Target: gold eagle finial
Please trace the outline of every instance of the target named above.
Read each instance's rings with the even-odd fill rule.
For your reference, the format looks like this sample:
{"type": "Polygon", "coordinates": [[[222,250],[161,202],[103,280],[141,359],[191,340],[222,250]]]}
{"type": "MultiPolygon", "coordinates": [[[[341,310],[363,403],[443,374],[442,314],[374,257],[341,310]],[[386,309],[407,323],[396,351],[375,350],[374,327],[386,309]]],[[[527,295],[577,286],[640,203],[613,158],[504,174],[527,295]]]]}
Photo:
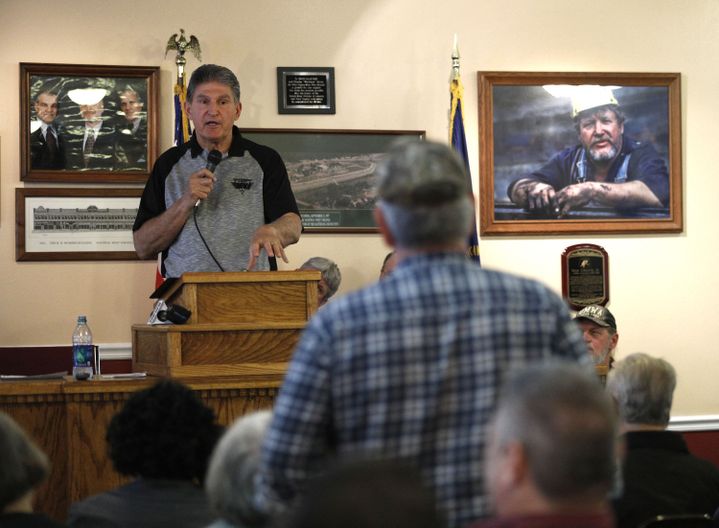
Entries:
{"type": "Polygon", "coordinates": [[[186,51],[191,51],[198,61],[201,61],[201,51],[199,41],[194,35],[190,35],[189,41],[186,38],[184,29],[180,28],[180,36],[178,40],[177,33],[173,34],[169,39],[166,46],[165,57],[169,51],[176,50],[179,56],[183,57],[186,51]]]}

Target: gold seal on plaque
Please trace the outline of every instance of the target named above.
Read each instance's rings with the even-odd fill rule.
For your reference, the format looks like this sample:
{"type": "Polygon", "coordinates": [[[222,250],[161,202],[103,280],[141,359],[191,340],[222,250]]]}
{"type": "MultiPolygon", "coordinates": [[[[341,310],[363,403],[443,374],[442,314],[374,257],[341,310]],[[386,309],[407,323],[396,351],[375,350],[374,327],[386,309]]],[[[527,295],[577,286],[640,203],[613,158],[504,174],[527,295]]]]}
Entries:
{"type": "Polygon", "coordinates": [[[600,246],[593,244],[578,244],[566,248],[561,257],[562,267],[562,294],[572,309],[577,310],[589,305],[606,305],[609,300],[609,286],[608,269],[609,261],[607,252],[600,246]]]}

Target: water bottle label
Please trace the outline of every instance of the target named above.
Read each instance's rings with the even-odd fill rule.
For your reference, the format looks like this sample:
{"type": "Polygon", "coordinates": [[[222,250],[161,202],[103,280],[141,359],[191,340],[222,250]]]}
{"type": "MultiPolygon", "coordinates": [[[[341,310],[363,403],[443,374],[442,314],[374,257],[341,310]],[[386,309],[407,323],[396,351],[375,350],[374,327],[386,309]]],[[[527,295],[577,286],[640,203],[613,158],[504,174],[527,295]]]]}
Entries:
{"type": "Polygon", "coordinates": [[[93,345],[73,345],[73,366],[78,367],[92,367],[93,349],[93,345]]]}

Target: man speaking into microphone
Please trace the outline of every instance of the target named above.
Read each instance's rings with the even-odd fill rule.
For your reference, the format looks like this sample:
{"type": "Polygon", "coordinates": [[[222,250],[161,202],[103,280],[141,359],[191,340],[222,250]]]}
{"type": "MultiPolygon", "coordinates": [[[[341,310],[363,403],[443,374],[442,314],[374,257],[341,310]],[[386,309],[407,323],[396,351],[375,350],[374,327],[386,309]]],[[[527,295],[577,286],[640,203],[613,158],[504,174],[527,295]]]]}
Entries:
{"type": "Polygon", "coordinates": [[[240,86],[234,72],[222,66],[207,64],[196,69],[189,80],[185,108],[194,126],[193,136],[186,144],[176,146],[163,153],[156,161],[143,193],[133,231],[135,249],[140,259],[152,258],[162,251],[164,276],[177,277],[188,271],[227,271],[276,269],[274,256],[287,261],[284,248],[298,241],[301,231],[301,221],[284,163],[276,151],[243,138],[234,123],[241,115],[240,86]]]}

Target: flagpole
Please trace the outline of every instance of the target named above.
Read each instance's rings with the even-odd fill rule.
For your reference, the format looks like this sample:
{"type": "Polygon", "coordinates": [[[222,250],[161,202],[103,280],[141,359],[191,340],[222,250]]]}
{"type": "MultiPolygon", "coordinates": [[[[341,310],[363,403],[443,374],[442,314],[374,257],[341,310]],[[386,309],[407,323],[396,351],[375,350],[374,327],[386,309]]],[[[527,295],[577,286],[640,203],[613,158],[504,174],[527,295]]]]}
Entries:
{"type": "Polygon", "coordinates": [[[174,142],[175,145],[180,145],[189,140],[191,133],[190,123],[185,111],[186,96],[185,79],[185,68],[187,61],[184,54],[188,51],[192,52],[197,59],[201,62],[201,52],[199,40],[192,34],[189,39],[186,38],[184,29],[180,29],[180,37],[178,38],[176,33],[171,36],[166,46],[165,55],[170,51],[177,51],[175,61],[177,72],[177,78],[174,90],[175,121],[174,142]]]}
{"type": "MultiPolygon", "coordinates": [[[[450,78],[450,90],[451,98],[449,128],[449,143],[461,158],[464,163],[468,180],[468,185],[471,190],[472,186],[463,120],[462,109],[463,88],[460,73],[460,58],[457,33],[455,34],[452,55],[452,70],[450,78]]],[[[473,223],[473,228],[468,239],[467,256],[478,264],[480,263],[478,241],[478,237],[475,223],[473,223]]]]}
{"type": "MultiPolygon", "coordinates": [[[[184,29],[180,29],[180,38],[177,33],[170,36],[165,48],[165,58],[170,51],[176,51],[175,61],[177,72],[176,82],[174,88],[173,104],[175,112],[173,142],[175,146],[181,145],[189,140],[192,133],[189,120],[185,110],[186,95],[185,80],[185,68],[187,61],[184,55],[187,51],[191,51],[197,59],[201,61],[201,51],[198,39],[193,35],[187,40],[184,29]]],[[[155,281],[155,287],[158,288],[164,281],[162,270],[162,252],[158,253],[155,281]]]]}
{"type": "Polygon", "coordinates": [[[458,45],[458,37],[456,33],[454,35],[454,40],[452,56],[452,80],[458,80],[460,77],[460,57],[458,45]]]}

